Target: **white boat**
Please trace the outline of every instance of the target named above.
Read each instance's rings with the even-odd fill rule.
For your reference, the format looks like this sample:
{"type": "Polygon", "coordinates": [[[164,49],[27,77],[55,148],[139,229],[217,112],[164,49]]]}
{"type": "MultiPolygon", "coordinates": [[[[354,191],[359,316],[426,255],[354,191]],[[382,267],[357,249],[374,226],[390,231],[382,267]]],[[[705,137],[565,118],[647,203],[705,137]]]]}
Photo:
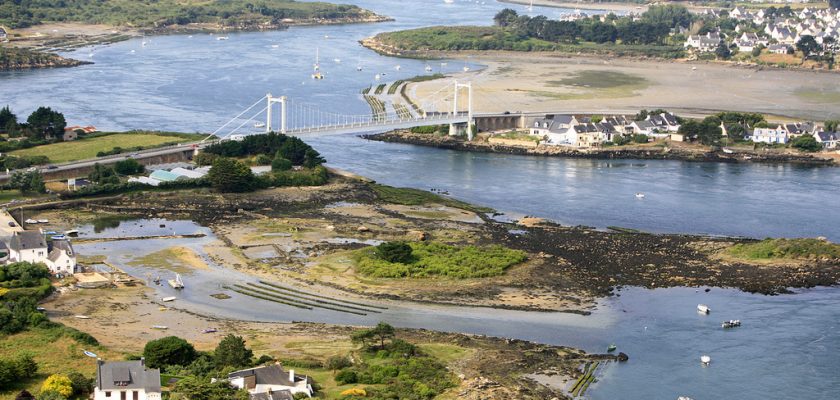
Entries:
{"type": "Polygon", "coordinates": [[[341,63],[341,59],[339,58],[334,58],[334,62],[337,63],[341,63]]]}
{"type": "Polygon", "coordinates": [[[395,68],[395,70],[400,71],[401,69],[401,65],[396,65],[395,68]]]}
{"type": "Polygon", "coordinates": [[[218,41],[228,40],[230,38],[227,36],[220,36],[215,39],[218,41]]]}
{"type": "Polygon", "coordinates": [[[168,326],[164,325],[153,325],[152,327],[153,329],[162,330],[167,330],[168,328],[168,326]]]}
{"type": "Polygon", "coordinates": [[[470,67],[465,65],[463,68],[464,73],[465,72],[469,72],[470,71],[470,67]]]}
{"type": "Polygon", "coordinates": [[[528,12],[533,11],[533,0],[531,0],[528,7],[527,8],[528,12]]]}
{"type": "Polygon", "coordinates": [[[722,328],[726,329],[727,328],[732,328],[741,326],[741,321],[739,320],[731,320],[727,321],[722,322],[722,328]]]}
{"type": "Polygon", "coordinates": [[[180,274],[176,274],[176,275],[175,279],[172,279],[168,280],[169,285],[176,289],[184,289],[185,286],[181,278],[180,274]]]}
{"type": "Polygon", "coordinates": [[[698,69],[696,68],[698,67],[693,66],[692,69],[693,71],[698,69]]]}
{"type": "Polygon", "coordinates": [[[75,315],[74,317],[78,319],[91,319],[91,317],[84,315],[75,315]]]}
{"type": "Polygon", "coordinates": [[[359,64],[356,68],[357,71],[362,71],[363,69],[364,68],[360,65],[359,64]]]}
{"type": "Polygon", "coordinates": [[[635,192],[635,197],[638,198],[645,198],[645,194],[638,192],[636,194],[635,192]]]}
{"type": "Polygon", "coordinates": [[[255,128],[262,128],[266,126],[265,123],[259,122],[255,122],[254,125],[255,128]]]}
{"type": "Polygon", "coordinates": [[[444,0],[444,3],[448,4],[452,4],[456,1],[452,0],[444,0]]]}
{"type": "Polygon", "coordinates": [[[281,47],[277,44],[275,44],[270,46],[273,48],[277,48],[281,47]]]}
{"type": "Polygon", "coordinates": [[[177,299],[177,297],[173,296],[169,296],[171,297],[166,297],[162,298],[162,301],[165,302],[169,302],[173,301],[177,299]]]}
{"type": "Polygon", "coordinates": [[[722,151],[727,154],[733,154],[734,152],[733,150],[726,148],[722,148],[722,151]]]}
{"type": "Polygon", "coordinates": [[[425,67],[425,71],[427,72],[431,72],[432,71],[432,67],[431,66],[427,64],[425,67]]]}
{"type": "Polygon", "coordinates": [[[702,355],[700,358],[700,360],[703,365],[709,365],[711,361],[711,358],[707,355],[702,355]]]}
{"type": "Polygon", "coordinates": [[[93,358],[98,358],[97,354],[94,353],[86,350],[83,350],[83,353],[87,356],[93,358]]]}
{"type": "Polygon", "coordinates": [[[687,396],[680,396],[676,399],[679,400],[693,400],[693,399],[687,396]]]}
{"type": "Polygon", "coordinates": [[[697,309],[699,313],[708,314],[709,314],[711,310],[707,305],[703,304],[698,304],[697,309]]]}
{"type": "Polygon", "coordinates": [[[381,78],[380,74],[376,74],[374,78],[377,81],[379,81],[381,78]]]}
{"type": "Polygon", "coordinates": [[[37,222],[40,223],[47,223],[50,221],[47,219],[38,219],[37,222]]]}
{"type": "Polygon", "coordinates": [[[31,219],[26,219],[24,222],[27,224],[37,224],[38,222],[37,220],[31,219]]]}

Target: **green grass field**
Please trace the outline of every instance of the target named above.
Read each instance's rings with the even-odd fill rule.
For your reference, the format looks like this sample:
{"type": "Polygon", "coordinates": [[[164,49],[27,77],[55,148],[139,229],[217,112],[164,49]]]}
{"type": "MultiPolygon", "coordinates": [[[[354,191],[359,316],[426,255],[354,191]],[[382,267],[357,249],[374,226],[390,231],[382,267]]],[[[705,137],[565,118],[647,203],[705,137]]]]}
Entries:
{"type": "Polygon", "coordinates": [[[109,135],[83,139],[70,142],[61,142],[14,151],[9,154],[17,156],[36,156],[40,155],[47,156],[51,163],[60,163],[79,160],[95,158],[99,152],[103,151],[107,152],[116,147],[127,149],[138,147],[147,148],[159,147],[168,144],[189,142],[196,140],[188,137],[166,136],[155,133],[119,133],[109,135]]]}
{"type": "Polygon", "coordinates": [[[767,239],[753,243],[739,244],[735,245],[728,249],[729,255],[742,259],[753,260],[774,260],[811,259],[828,258],[835,259],[840,258],[840,245],[818,239],[767,239]]]}

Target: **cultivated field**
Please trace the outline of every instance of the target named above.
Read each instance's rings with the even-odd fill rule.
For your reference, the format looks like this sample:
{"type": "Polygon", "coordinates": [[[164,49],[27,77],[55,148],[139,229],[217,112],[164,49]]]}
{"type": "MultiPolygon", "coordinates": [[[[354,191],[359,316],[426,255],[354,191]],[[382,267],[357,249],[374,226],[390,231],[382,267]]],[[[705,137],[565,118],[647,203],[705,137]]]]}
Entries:
{"type": "Polygon", "coordinates": [[[195,140],[184,136],[166,136],[155,133],[118,133],[110,135],[91,138],[68,142],[62,142],[14,151],[9,154],[17,156],[47,156],[52,163],[59,163],[94,158],[100,152],[108,152],[117,147],[124,149],[130,149],[138,147],[148,148],[159,147],[163,145],[187,142],[195,140]]]}

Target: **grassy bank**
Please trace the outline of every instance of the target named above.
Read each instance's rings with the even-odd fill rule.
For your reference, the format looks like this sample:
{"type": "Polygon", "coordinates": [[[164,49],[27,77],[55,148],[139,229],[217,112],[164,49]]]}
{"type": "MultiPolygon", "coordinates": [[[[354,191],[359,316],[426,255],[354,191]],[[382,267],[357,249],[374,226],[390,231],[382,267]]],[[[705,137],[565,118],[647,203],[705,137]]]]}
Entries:
{"type": "Polygon", "coordinates": [[[481,278],[502,275],[509,267],[527,260],[525,252],[506,248],[501,246],[455,246],[434,242],[417,242],[408,244],[412,249],[411,255],[401,262],[391,262],[383,258],[378,249],[383,246],[366,248],[359,251],[354,259],[357,271],[364,275],[382,278],[392,278],[413,277],[417,278],[444,277],[461,279],[472,278],[481,278]]]}
{"type": "Polygon", "coordinates": [[[52,163],[60,163],[93,158],[102,153],[115,153],[114,150],[118,148],[123,150],[130,151],[159,147],[203,139],[203,135],[139,131],[135,132],[111,133],[96,134],[90,137],[68,142],[60,142],[14,151],[9,154],[17,156],[47,156],[52,163]]]}
{"type": "Polygon", "coordinates": [[[24,2],[15,6],[0,7],[0,24],[14,28],[22,28],[48,22],[73,22],[156,29],[172,25],[201,24],[215,24],[231,28],[254,27],[277,24],[289,19],[297,21],[306,20],[346,20],[367,18],[374,15],[370,12],[354,5],[341,5],[322,2],[299,2],[291,0],[229,0],[225,1],[187,0],[162,0],[147,2],[128,0],[111,0],[106,2],[95,0],[81,0],[73,1],[73,6],[68,6],[66,1],[56,0],[24,2]]]}
{"type": "Polygon", "coordinates": [[[419,55],[424,52],[470,50],[480,51],[493,50],[532,52],[546,52],[550,51],[568,53],[605,54],[620,56],[640,56],[670,58],[677,58],[683,55],[682,46],[658,45],[640,45],[617,43],[598,43],[581,41],[577,43],[564,43],[552,42],[531,37],[523,37],[499,27],[459,26],[438,26],[393,32],[382,33],[375,36],[374,41],[383,47],[379,51],[387,52],[392,51],[410,53],[407,55],[419,55]]]}
{"type": "Polygon", "coordinates": [[[388,203],[406,205],[439,204],[462,209],[479,213],[489,213],[494,211],[493,209],[474,205],[421,190],[409,188],[398,188],[374,183],[370,185],[381,201],[388,203]]]}
{"type": "Polygon", "coordinates": [[[727,250],[728,255],[738,258],[748,260],[805,260],[822,259],[826,258],[831,259],[840,259],[840,245],[819,239],[766,239],[761,241],[753,243],[739,244],[733,246],[727,250]]]}

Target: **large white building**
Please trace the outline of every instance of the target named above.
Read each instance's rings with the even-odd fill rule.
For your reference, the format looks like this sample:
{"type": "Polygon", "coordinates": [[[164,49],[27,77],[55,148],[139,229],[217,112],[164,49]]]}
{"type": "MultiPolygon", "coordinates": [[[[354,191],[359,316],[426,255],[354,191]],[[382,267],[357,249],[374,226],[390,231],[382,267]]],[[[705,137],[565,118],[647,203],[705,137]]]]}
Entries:
{"type": "Polygon", "coordinates": [[[75,252],[69,240],[62,236],[55,236],[48,242],[45,234],[37,231],[22,231],[15,231],[8,239],[8,256],[7,263],[21,262],[42,263],[46,265],[53,274],[60,274],[67,275],[75,273],[77,265],[75,252]]]}
{"type": "Polygon", "coordinates": [[[93,400],[161,400],[161,394],[160,373],[159,369],[150,369],[146,367],[143,359],[134,361],[128,361],[108,362],[97,359],[97,368],[96,383],[93,396],[93,400]]]}
{"type": "Polygon", "coordinates": [[[296,375],[294,370],[284,371],[281,365],[279,363],[271,365],[231,372],[228,376],[228,380],[231,386],[241,389],[246,389],[249,393],[252,400],[291,398],[298,393],[304,393],[310,398],[314,392],[308,377],[304,375],[296,375]]]}

